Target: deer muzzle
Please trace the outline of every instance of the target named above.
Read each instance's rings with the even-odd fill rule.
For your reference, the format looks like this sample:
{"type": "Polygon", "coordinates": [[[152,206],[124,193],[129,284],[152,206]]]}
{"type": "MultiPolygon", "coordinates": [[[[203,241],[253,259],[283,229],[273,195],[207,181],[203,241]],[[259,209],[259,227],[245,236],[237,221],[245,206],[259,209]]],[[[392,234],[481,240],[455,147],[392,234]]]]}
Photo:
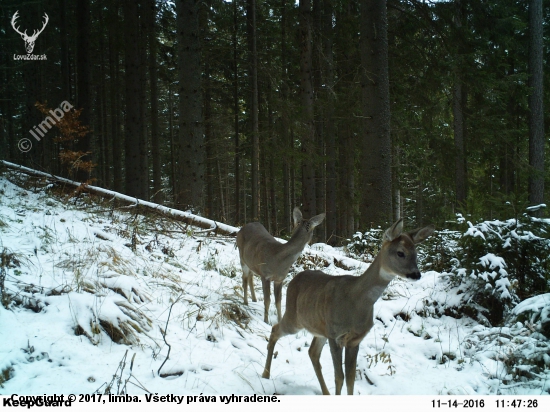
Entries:
{"type": "Polygon", "coordinates": [[[418,271],[414,271],[416,272],[409,273],[405,276],[409,279],[415,280],[419,280],[421,277],[421,273],[418,271]]]}

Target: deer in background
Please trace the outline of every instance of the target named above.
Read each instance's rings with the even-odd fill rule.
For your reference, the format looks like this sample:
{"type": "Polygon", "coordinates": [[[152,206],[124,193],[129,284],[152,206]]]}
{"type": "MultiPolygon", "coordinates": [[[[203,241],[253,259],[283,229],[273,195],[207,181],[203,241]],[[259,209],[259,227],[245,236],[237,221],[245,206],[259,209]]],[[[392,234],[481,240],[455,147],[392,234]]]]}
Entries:
{"type": "Polygon", "coordinates": [[[248,305],[247,291],[249,286],[253,302],[257,302],[253,282],[253,273],[261,277],[264,296],[264,321],[268,324],[268,313],[270,302],[270,282],[274,282],[275,303],[279,322],[281,321],[281,309],[282,283],[288,273],[291,266],[297,259],[306,245],[312,238],[314,228],[321,224],[325,216],[324,212],[307,220],[303,219],[300,210],[296,207],[293,212],[294,223],[295,227],[291,239],[286,243],[280,243],[258,222],[249,223],[242,227],[237,236],[237,243],[243,274],[244,303],[248,305]]]}
{"type": "Polygon", "coordinates": [[[389,283],[397,276],[417,281],[421,276],[417,264],[417,257],[415,245],[423,241],[433,233],[434,229],[433,225],[407,233],[402,233],[403,223],[402,218],[385,232],[381,249],[374,261],[361,276],[332,276],[319,271],[306,270],[298,274],[289,284],[287,289],[286,310],[283,318],[278,324],[274,325],[269,339],[267,359],[262,377],[269,378],[274,348],[277,341],[283,336],[296,333],[302,329],[307,329],[314,336],[308,352],[324,395],[330,394],[321,373],[320,356],[328,338],[335,372],[336,395],[341,394],[344,378],[342,367],[342,352],[345,347],[345,377],[348,396],[353,394],[356,369],[356,362],[360,343],[373,326],[373,306],[382,294],[389,283]]]}

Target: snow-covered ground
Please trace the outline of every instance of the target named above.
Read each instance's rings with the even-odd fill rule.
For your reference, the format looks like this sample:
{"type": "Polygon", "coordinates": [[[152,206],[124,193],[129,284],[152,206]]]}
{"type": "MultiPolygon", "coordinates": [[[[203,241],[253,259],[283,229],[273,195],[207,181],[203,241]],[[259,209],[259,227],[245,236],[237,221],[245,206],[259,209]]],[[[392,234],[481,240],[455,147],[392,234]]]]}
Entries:
{"type": "MultiPolygon", "coordinates": [[[[241,273],[234,237],[221,237],[157,216],[136,214],[134,209],[84,195],[77,199],[54,194],[53,185],[43,185],[16,173],[0,174],[0,242],[9,310],[0,305],[0,395],[105,392],[139,394],[321,394],[307,350],[312,337],[305,331],[278,341],[270,379],[261,379],[271,325],[264,324],[261,284],[256,278],[258,303],[242,304],[241,273]]],[[[508,329],[487,328],[468,318],[456,319],[435,311],[456,298],[445,287],[444,274],[427,271],[419,282],[393,281],[375,307],[376,324],[360,346],[355,394],[437,395],[442,394],[548,394],[550,383],[546,376],[519,383],[511,379],[506,364],[512,349],[529,343],[528,329],[520,323],[508,329]]],[[[349,262],[341,250],[318,244],[308,247],[293,271],[316,267],[335,275],[351,273],[334,265],[334,259],[349,262]]],[[[334,394],[333,362],[327,345],[320,359],[329,389],[334,394]]],[[[368,264],[354,261],[357,276],[368,264]]],[[[277,322],[274,305],[270,309],[270,324],[277,322]]]]}

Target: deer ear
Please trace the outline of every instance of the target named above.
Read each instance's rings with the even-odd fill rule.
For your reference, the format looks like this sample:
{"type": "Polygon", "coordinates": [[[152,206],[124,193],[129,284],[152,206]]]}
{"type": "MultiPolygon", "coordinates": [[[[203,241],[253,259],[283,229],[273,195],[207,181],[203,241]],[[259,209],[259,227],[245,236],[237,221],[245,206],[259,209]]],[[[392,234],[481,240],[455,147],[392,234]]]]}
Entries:
{"type": "Polygon", "coordinates": [[[310,230],[311,231],[317,226],[321,224],[325,218],[325,213],[321,213],[323,214],[316,215],[309,219],[310,227],[309,231],[310,230]]]}
{"type": "Polygon", "coordinates": [[[421,243],[422,242],[432,235],[435,229],[434,225],[430,225],[420,229],[418,229],[408,233],[411,238],[415,244],[421,243]]]}
{"type": "Polygon", "coordinates": [[[302,219],[302,214],[298,207],[295,207],[293,211],[293,215],[294,225],[295,227],[302,219]]]}
{"type": "Polygon", "coordinates": [[[401,218],[388,229],[386,231],[384,234],[383,239],[384,241],[388,241],[390,242],[400,236],[403,230],[403,219],[401,218]]]}

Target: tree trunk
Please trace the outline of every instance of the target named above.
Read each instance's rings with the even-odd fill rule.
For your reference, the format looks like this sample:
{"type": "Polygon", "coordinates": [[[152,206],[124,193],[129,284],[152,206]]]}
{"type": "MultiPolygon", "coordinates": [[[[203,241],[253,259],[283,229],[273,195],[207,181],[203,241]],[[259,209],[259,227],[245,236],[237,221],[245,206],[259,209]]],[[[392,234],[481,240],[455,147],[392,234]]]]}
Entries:
{"type": "Polygon", "coordinates": [[[143,128],[141,107],[139,101],[142,96],[142,91],[143,85],[141,81],[140,70],[141,62],[139,48],[139,42],[135,40],[140,38],[140,30],[137,1],[123,2],[124,13],[125,63],[125,99],[126,105],[125,128],[125,151],[126,193],[130,196],[145,199],[142,181],[143,177],[140,165],[140,158],[143,128]]]}
{"type": "Polygon", "coordinates": [[[151,148],[153,175],[153,202],[162,204],[163,200],[162,185],[161,137],[159,131],[158,89],[157,54],[156,17],[156,0],[148,0],[145,12],[145,16],[147,20],[147,29],[149,45],[149,70],[150,88],[151,110],[151,148]]]}
{"type": "MultiPolygon", "coordinates": [[[[96,147],[97,153],[96,157],[97,167],[97,173],[96,173],[99,184],[103,187],[109,187],[109,169],[108,154],[106,144],[106,106],[106,96],[104,82],[105,77],[103,55],[100,59],[99,68],[99,73],[100,83],[99,88],[96,93],[96,99],[97,113],[95,117],[97,126],[93,129],[98,130],[96,137],[97,142],[96,147]]],[[[102,50],[105,49],[100,35],[100,46],[102,50]]]]}
{"type": "MultiPolygon", "coordinates": [[[[106,80],[107,76],[106,69],[106,58],[104,53],[101,53],[99,59],[99,88],[97,97],[100,113],[98,121],[100,128],[100,135],[98,141],[100,144],[100,155],[101,159],[98,163],[100,167],[101,175],[100,181],[102,186],[107,188],[111,186],[111,174],[112,156],[111,147],[108,143],[107,110],[107,93],[106,80]]],[[[104,31],[99,36],[99,46],[101,50],[105,50],[106,45],[105,44],[104,31]]],[[[104,21],[104,12],[102,8],[100,8],[99,15],[101,21],[104,21]]]]}
{"type": "Polygon", "coordinates": [[[205,139],[206,159],[205,168],[206,198],[205,215],[216,219],[219,216],[220,210],[215,210],[214,203],[215,205],[214,182],[216,174],[214,170],[215,163],[219,170],[217,156],[215,153],[215,146],[212,134],[212,114],[211,95],[210,66],[208,62],[204,65],[204,123],[205,139]]]}
{"type": "Polygon", "coordinates": [[[273,233],[269,216],[269,211],[268,190],[269,186],[268,177],[268,165],[266,157],[266,151],[265,146],[260,155],[260,168],[261,172],[260,175],[261,183],[260,187],[261,203],[261,217],[260,221],[263,222],[264,226],[267,228],[268,232],[273,233]]]}
{"type": "MultiPolygon", "coordinates": [[[[529,201],[531,205],[537,205],[544,202],[544,164],[545,142],[544,130],[543,89],[543,15],[542,0],[529,0],[529,85],[530,89],[529,98],[529,164],[531,168],[529,178],[529,201]]],[[[542,210],[538,210],[537,214],[542,217],[542,210]]]]}
{"type": "Polygon", "coordinates": [[[113,1],[109,9],[108,20],[108,37],[109,59],[109,75],[110,79],[109,83],[110,101],[110,140],[112,145],[113,161],[113,189],[118,192],[123,192],[123,135],[119,131],[120,124],[119,109],[122,106],[119,101],[120,90],[119,87],[119,51],[115,39],[119,38],[120,30],[118,29],[120,25],[118,13],[119,8],[118,1],[113,1]]]}
{"type": "MultiPolygon", "coordinates": [[[[499,145],[500,160],[499,169],[499,181],[501,192],[508,196],[515,190],[516,172],[517,166],[515,160],[515,138],[509,138],[504,141],[504,144],[499,145]]],[[[517,111],[518,103],[515,97],[512,95],[509,99],[506,112],[506,123],[510,131],[516,128],[517,111]]],[[[510,76],[514,74],[515,68],[514,60],[510,58],[509,61],[509,67],[507,73],[510,76]]]]}
{"type": "MultiPolygon", "coordinates": [[[[91,92],[92,82],[91,71],[93,64],[91,58],[90,37],[91,39],[90,0],[78,0],[76,6],[76,47],[77,51],[76,55],[77,87],[77,108],[82,109],[82,112],[79,118],[81,124],[92,128],[92,99],[91,92]]],[[[91,132],[77,139],[76,150],[86,153],[91,152],[92,148],[92,134],[91,132]]],[[[89,172],[78,169],[75,178],[83,183],[91,177],[89,172]]],[[[81,158],[82,162],[91,160],[91,156],[87,154],[81,158]]]]}
{"type": "Polygon", "coordinates": [[[217,158],[216,161],[218,179],[220,198],[220,221],[224,222],[225,223],[227,221],[226,216],[226,208],[224,199],[223,184],[223,180],[222,175],[219,158],[217,158]]]}
{"type": "Polygon", "coordinates": [[[61,91],[63,100],[73,101],[70,84],[69,50],[68,41],[68,36],[67,15],[66,11],[67,7],[67,0],[60,0],[59,4],[60,22],[60,26],[59,31],[60,35],[61,67],[61,91]]]}
{"type": "Polygon", "coordinates": [[[278,138],[275,128],[274,114],[270,103],[273,99],[272,94],[273,87],[272,86],[271,79],[268,78],[267,83],[267,92],[266,101],[268,131],[269,135],[268,140],[265,145],[264,151],[267,155],[266,168],[265,172],[269,186],[266,190],[268,190],[268,199],[266,199],[265,207],[267,211],[271,229],[270,233],[274,235],[278,234],[277,220],[277,216],[275,172],[275,157],[277,152],[278,138]]]}
{"type": "Polygon", "coordinates": [[[455,83],[453,89],[453,127],[454,135],[455,157],[455,180],[456,196],[457,210],[461,211],[464,208],[467,196],[466,181],[466,160],[465,156],[464,109],[463,105],[465,98],[463,91],[463,86],[461,78],[457,76],[455,79],[455,83]]]}
{"type": "MultiPolygon", "coordinates": [[[[324,112],[325,110],[322,89],[327,85],[323,85],[324,79],[322,29],[323,0],[312,0],[311,26],[312,52],[312,71],[314,126],[314,162],[313,162],[315,185],[315,194],[316,198],[315,207],[316,213],[326,211],[325,202],[325,191],[326,185],[325,162],[326,151],[325,144],[325,121],[324,112]]],[[[321,239],[326,241],[326,225],[322,224],[314,233],[312,241],[313,243],[317,242],[321,239]]]]}
{"type": "Polygon", "coordinates": [[[332,245],[336,245],[337,223],[336,197],[337,195],[336,182],[337,178],[336,169],[336,130],[334,120],[334,108],[336,104],[334,86],[333,35],[333,7],[332,0],[324,0],[323,20],[322,24],[324,65],[326,108],[324,115],[325,129],[324,133],[326,149],[326,224],[327,242],[332,245]]]}
{"type": "Polygon", "coordinates": [[[234,221],[235,225],[239,225],[242,220],[241,204],[240,200],[241,192],[240,181],[241,183],[240,172],[240,158],[239,135],[239,110],[240,112],[239,101],[238,62],[238,45],[237,41],[238,23],[237,19],[238,15],[237,0],[233,1],[233,31],[232,35],[233,51],[233,100],[234,122],[235,159],[234,167],[235,181],[235,216],[234,221]]]}
{"type": "Polygon", "coordinates": [[[300,94],[302,106],[302,152],[303,156],[302,163],[302,211],[304,215],[310,217],[316,214],[316,202],[315,171],[314,167],[315,161],[315,150],[314,146],[315,138],[313,95],[312,78],[312,65],[311,0],[300,0],[299,9],[300,57],[300,94]]]}
{"type": "Polygon", "coordinates": [[[362,185],[361,189],[362,199],[360,203],[361,226],[362,230],[380,225],[385,226],[392,218],[392,199],[391,156],[389,84],[388,63],[388,50],[386,4],[386,0],[369,0],[361,3],[361,56],[362,70],[361,77],[363,126],[361,144],[361,167],[362,185]]]}
{"type": "Polygon", "coordinates": [[[200,211],[203,206],[203,196],[205,176],[205,161],[204,130],[202,116],[201,66],[200,61],[199,20],[197,0],[176,0],[177,47],[178,56],[179,96],[179,132],[176,147],[176,185],[175,201],[176,207],[184,209],[190,208],[195,211],[200,211]]]}
{"type": "Polygon", "coordinates": [[[146,11],[148,0],[139,0],[139,36],[135,38],[139,39],[139,76],[141,85],[140,90],[139,107],[141,122],[139,153],[139,170],[142,198],[149,200],[149,184],[150,180],[149,171],[149,139],[148,126],[150,123],[150,113],[147,109],[147,95],[146,91],[147,77],[147,50],[148,46],[147,37],[146,11]]]}
{"type": "Polygon", "coordinates": [[[14,121],[15,123],[13,102],[15,101],[14,96],[14,85],[9,82],[9,78],[12,74],[13,66],[13,62],[9,55],[6,59],[5,83],[7,92],[6,95],[5,107],[7,118],[8,143],[9,147],[9,157],[10,161],[19,163],[21,159],[20,158],[21,153],[17,147],[17,139],[14,128],[14,121]]]}
{"type": "Polygon", "coordinates": [[[250,97],[251,135],[252,139],[251,178],[251,192],[252,200],[251,204],[252,220],[258,220],[260,215],[259,160],[259,114],[258,91],[257,56],[256,12],[256,0],[247,0],[247,24],[249,57],[249,80],[251,96],[250,97]]]}
{"type": "MultiPolygon", "coordinates": [[[[290,198],[292,207],[298,206],[298,201],[296,197],[296,162],[293,156],[291,155],[290,158],[291,161],[290,166],[290,198]]],[[[291,153],[293,154],[295,149],[294,142],[294,133],[292,129],[290,131],[289,148],[291,153]]],[[[293,226],[293,223],[290,224],[293,226]]]]}
{"type": "Polygon", "coordinates": [[[270,189],[269,187],[270,193],[269,205],[270,215],[270,220],[273,232],[271,232],[275,234],[279,232],[277,221],[277,212],[276,191],[275,170],[275,166],[274,157],[272,154],[269,158],[269,175],[270,189]]]}
{"type": "Polygon", "coordinates": [[[393,199],[392,203],[393,207],[393,221],[395,222],[399,220],[402,216],[401,205],[401,194],[399,181],[400,177],[400,147],[396,145],[393,148],[394,152],[392,158],[393,163],[392,172],[393,195],[393,199]]]}
{"type": "Polygon", "coordinates": [[[455,0],[455,15],[454,17],[455,25],[459,33],[458,42],[458,54],[456,58],[455,76],[454,80],[452,105],[453,109],[453,123],[455,154],[455,186],[457,210],[462,211],[466,205],[467,195],[467,176],[465,146],[465,113],[466,95],[462,71],[463,62],[462,55],[464,52],[463,38],[460,34],[465,13],[464,6],[461,0],[455,0]]]}
{"type": "Polygon", "coordinates": [[[287,69],[287,44],[286,35],[287,23],[286,0],[281,0],[281,86],[280,91],[281,107],[281,114],[279,147],[280,152],[284,154],[282,163],[283,171],[283,219],[282,230],[287,234],[292,233],[292,223],[291,212],[292,208],[290,192],[290,173],[292,153],[290,150],[293,142],[289,142],[290,137],[289,130],[290,123],[287,103],[289,93],[287,69]]]}
{"type": "Polygon", "coordinates": [[[422,227],[424,223],[423,222],[423,217],[424,213],[423,206],[423,183],[421,179],[417,179],[416,196],[415,210],[416,218],[416,223],[417,227],[422,227]]]}
{"type": "Polygon", "coordinates": [[[174,135],[173,119],[174,115],[174,110],[172,98],[172,92],[171,79],[168,82],[168,129],[170,145],[170,152],[171,174],[170,172],[171,182],[170,186],[172,193],[172,202],[175,206],[176,180],[176,149],[176,145],[174,135]]]}
{"type": "Polygon", "coordinates": [[[340,233],[345,238],[351,238],[355,231],[356,222],[355,219],[355,200],[355,152],[356,148],[355,141],[355,137],[352,132],[350,124],[347,124],[341,134],[342,141],[340,145],[340,178],[341,182],[340,195],[340,202],[339,215],[341,228],[340,233]]]}

